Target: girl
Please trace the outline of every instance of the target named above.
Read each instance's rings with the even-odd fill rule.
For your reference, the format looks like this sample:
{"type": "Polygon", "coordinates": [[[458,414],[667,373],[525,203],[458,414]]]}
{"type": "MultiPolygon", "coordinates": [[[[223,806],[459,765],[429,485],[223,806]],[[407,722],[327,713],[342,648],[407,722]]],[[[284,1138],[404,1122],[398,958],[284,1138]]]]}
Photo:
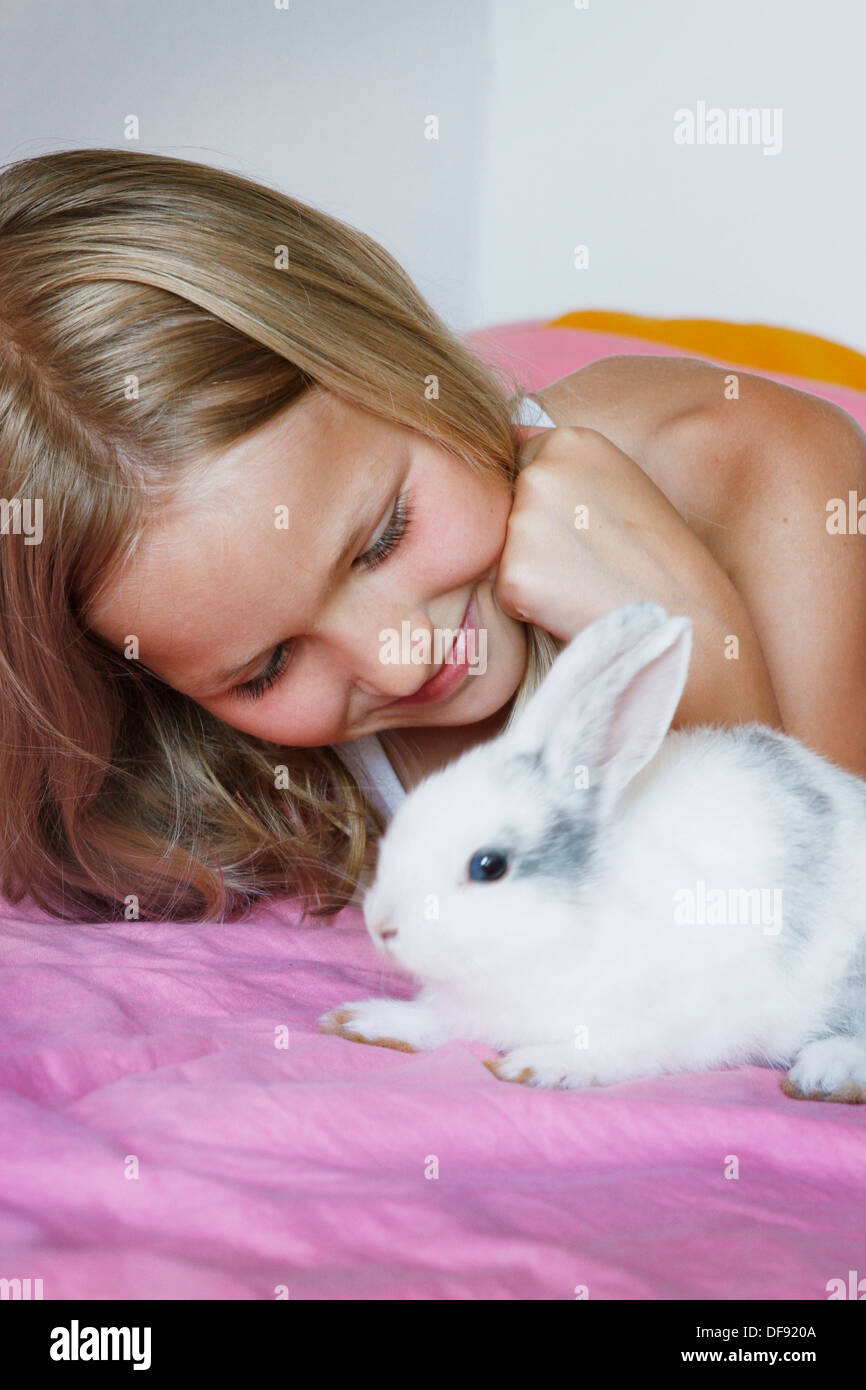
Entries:
{"type": "Polygon", "coordinates": [[[299,893],[316,916],[334,913],[368,876],[387,803],[461,750],[500,731],[524,704],[564,642],[595,616],[635,597],[652,598],[694,622],[694,657],[676,723],[762,721],[785,729],[853,771],[866,772],[866,577],[860,538],[828,534],[826,503],[866,484],[866,440],[848,415],[814,397],[741,372],[738,399],[729,399],[723,369],[692,359],[609,357],[526,398],[514,380],[510,391],[434,314],[390,255],[363,234],[295,200],[220,170],[164,156],[78,149],[18,162],[0,175],[0,461],[3,496],[42,510],[39,541],[12,526],[1,538],[0,892],[15,903],[26,894],[57,917],[224,919],[273,894],[299,893]],[[407,634],[412,655],[391,661],[392,637],[407,634]]]}

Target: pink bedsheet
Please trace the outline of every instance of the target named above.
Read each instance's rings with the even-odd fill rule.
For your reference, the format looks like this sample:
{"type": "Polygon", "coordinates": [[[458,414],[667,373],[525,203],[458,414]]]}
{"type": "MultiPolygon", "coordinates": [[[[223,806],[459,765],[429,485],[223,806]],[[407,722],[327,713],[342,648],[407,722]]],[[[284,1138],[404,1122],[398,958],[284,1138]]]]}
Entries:
{"type": "Polygon", "coordinates": [[[293,903],[259,912],[254,923],[202,926],[133,924],[69,927],[7,919],[2,928],[0,1095],[0,1277],[43,1278],[44,1298],[271,1299],[282,1284],[294,1299],[572,1299],[581,1284],[593,1299],[750,1298],[824,1299],[827,1280],[866,1270],[866,1108],[792,1101],[779,1090],[779,1073],[757,1068],[672,1077],[583,1092],[545,1092],[498,1081],[480,1062],[493,1051],[457,1041],[429,1054],[407,1054],[319,1035],[314,1020],[326,1008],[374,993],[411,994],[401,975],[383,971],[354,909],[327,925],[299,925],[293,903]],[[725,1177],[732,1155],[739,1163],[739,1178],[725,1177]],[[124,1176],[132,1155],[138,1160],[138,1178],[124,1176]],[[285,1027],[289,1046],[275,1046],[285,1027]]]}
{"type": "MultiPolygon", "coordinates": [[[[426,1055],[358,1045],[316,1032],[317,1015],[344,1001],[381,993],[410,996],[412,984],[377,958],[356,909],[327,924],[300,923],[296,904],[286,900],[234,925],[64,924],[7,907],[0,917],[0,1278],[42,1279],[44,1299],[272,1299],[282,1285],[293,1299],[572,1299],[583,1285],[591,1299],[826,1299],[829,1279],[866,1278],[866,1107],[793,1102],[778,1089],[780,1073],[758,1068],[676,1076],[581,1092],[547,1092],[500,1082],[480,1064],[493,1050],[457,1041],[426,1055]]],[[[647,347],[571,332],[553,362],[545,333],[529,325],[512,334],[510,350],[525,355],[527,385],[539,387],[593,356],[647,347]]],[[[854,392],[826,391],[842,405],[863,404],[854,392]]]]}

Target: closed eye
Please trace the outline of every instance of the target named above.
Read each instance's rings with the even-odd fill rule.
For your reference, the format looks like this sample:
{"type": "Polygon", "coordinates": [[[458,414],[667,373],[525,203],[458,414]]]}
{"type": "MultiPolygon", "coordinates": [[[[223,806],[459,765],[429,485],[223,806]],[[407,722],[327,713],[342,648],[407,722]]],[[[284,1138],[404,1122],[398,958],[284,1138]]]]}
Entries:
{"type": "MultiPolygon", "coordinates": [[[[373,570],[396,551],[410,529],[413,513],[409,493],[404,493],[398,497],[387,527],[379,539],[361,555],[352,562],[352,568],[358,567],[362,570],[373,570]]],[[[231,688],[228,692],[230,698],[243,698],[254,702],[258,700],[279,681],[289,664],[292,652],[292,643],[284,642],[276,647],[264,672],[250,681],[231,688]]]]}

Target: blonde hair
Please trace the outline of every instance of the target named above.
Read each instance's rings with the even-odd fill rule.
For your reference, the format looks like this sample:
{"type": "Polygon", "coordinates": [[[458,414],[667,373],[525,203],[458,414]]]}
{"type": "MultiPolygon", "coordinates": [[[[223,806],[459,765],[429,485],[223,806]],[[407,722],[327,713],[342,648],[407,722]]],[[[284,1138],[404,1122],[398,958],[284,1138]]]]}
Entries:
{"type": "MultiPolygon", "coordinates": [[[[197,162],[124,150],[66,150],[14,163],[0,173],[0,476],[6,533],[0,537],[0,890],[12,904],[26,896],[60,919],[225,920],[274,895],[297,894],[312,915],[327,916],[347,904],[369,866],[384,822],[333,747],[289,748],[238,731],[104,643],[86,622],[96,595],[137,546],[156,504],[172,498],[203,456],[228,447],[318,384],[383,419],[420,431],[480,474],[513,481],[518,440],[510,416],[524,392],[510,377],[511,390],[437,317],[393,258],[364,233],[280,192],[197,162]],[[35,545],[7,521],[28,503],[45,507],[41,541],[35,545]],[[439,398],[430,401],[424,385],[435,377],[439,398]]],[[[514,720],[563,644],[529,626],[528,663],[509,717],[514,720]]]]}

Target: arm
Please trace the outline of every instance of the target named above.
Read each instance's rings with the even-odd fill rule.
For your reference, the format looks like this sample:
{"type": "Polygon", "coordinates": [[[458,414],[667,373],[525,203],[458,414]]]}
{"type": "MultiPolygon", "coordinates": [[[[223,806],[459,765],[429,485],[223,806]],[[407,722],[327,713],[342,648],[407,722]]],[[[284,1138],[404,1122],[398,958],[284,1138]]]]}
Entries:
{"type": "Polygon", "coordinates": [[[749,436],[754,442],[743,472],[741,524],[726,533],[725,566],[747,605],[768,663],[785,730],[847,770],[866,777],[866,514],[861,517],[864,534],[848,529],[848,498],[866,499],[866,436],[846,413],[816,397],[789,392],[784,413],[778,410],[772,389],[754,390],[749,436]],[[837,535],[828,530],[828,502],[835,498],[844,502],[847,528],[837,535]],[[761,419],[772,410],[773,420],[761,419]]]}

